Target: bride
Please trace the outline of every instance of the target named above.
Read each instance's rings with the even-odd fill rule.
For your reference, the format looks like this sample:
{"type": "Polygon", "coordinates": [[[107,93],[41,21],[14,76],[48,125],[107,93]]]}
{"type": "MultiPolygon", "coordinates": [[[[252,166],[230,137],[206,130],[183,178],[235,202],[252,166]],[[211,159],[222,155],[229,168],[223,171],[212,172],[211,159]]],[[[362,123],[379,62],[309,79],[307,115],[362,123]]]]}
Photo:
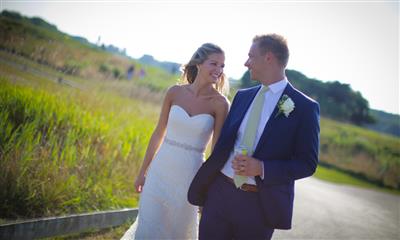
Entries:
{"type": "Polygon", "coordinates": [[[204,160],[204,152],[212,134],[212,147],[214,147],[229,109],[229,101],[221,94],[225,88],[225,77],[223,72],[225,57],[221,48],[211,43],[206,43],[197,49],[189,62],[184,67],[182,78],[189,84],[172,86],[167,92],[162,107],[159,120],[150,140],[140,172],[135,182],[136,191],[140,193],[139,212],[137,219],[121,239],[196,239],[198,235],[198,212],[196,207],[189,204],[187,200],[187,191],[194,176],[204,160]]]}

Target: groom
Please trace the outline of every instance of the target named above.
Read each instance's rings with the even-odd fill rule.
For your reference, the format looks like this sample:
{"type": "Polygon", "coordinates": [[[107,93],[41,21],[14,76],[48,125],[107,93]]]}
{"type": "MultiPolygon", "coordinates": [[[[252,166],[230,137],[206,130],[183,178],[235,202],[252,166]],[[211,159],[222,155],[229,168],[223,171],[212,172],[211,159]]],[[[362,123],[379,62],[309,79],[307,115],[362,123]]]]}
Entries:
{"type": "Polygon", "coordinates": [[[202,166],[191,183],[188,194],[188,199],[191,204],[203,207],[199,230],[199,239],[271,239],[274,229],[290,229],[293,209],[294,191],[294,180],[310,176],[315,172],[318,161],[319,137],[319,107],[318,103],[301,93],[288,82],[285,75],[285,69],[288,61],[289,53],[286,41],[282,36],[275,34],[268,34],[254,37],[245,65],[250,71],[251,79],[258,81],[262,84],[252,88],[238,91],[235,97],[217,143],[210,157],[202,166]],[[240,147],[244,147],[248,150],[239,154],[234,150],[240,147]]]}

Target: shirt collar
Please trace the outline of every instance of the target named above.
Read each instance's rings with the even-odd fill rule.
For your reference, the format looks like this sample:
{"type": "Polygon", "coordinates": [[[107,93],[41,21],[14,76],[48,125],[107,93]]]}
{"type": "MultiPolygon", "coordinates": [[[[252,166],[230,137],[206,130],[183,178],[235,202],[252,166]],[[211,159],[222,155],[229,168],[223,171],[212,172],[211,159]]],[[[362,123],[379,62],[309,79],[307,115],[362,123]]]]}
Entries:
{"type": "Polygon", "coordinates": [[[268,86],[270,91],[275,94],[276,93],[284,90],[288,83],[288,81],[286,77],[283,78],[283,79],[268,86]]]}

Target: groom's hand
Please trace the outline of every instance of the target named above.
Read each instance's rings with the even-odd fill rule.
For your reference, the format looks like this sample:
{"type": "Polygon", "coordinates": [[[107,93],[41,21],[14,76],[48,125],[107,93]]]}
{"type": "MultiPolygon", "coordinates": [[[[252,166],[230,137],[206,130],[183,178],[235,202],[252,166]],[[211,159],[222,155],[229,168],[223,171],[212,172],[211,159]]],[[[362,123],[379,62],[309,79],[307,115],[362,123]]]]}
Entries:
{"type": "Polygon", "coordinates": [[[232,163],[232,167],[237,175],[248,176],[261,176],[263,172],[263,167],[262,162],[252,157],[239,154],[235,156],[232,163]]]}

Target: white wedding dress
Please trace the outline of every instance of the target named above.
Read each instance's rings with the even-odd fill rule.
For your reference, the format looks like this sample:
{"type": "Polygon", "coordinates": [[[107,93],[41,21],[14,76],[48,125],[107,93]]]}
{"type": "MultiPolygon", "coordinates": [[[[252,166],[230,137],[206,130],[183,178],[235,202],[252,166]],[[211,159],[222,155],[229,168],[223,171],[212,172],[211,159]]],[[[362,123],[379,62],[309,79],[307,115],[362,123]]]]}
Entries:
{"type": "Polygon", "coordinates": [[[151,163],[148,170],[145,183],[140,197],[138,218],[125,234],[122,238],[123,240],[132,239],[196,239],[198,236],[198,208],[190,204],[187,200],[187,192],[190,184],[196,173],[200,167],[204,159],[204,151],[213,130],[214,122],[214,118],[209,114],[200,114],[193,116],[189,116],[187,112],[181,107],[173,104],[170,110],[165,138],[157,153],[151,163]]]}

